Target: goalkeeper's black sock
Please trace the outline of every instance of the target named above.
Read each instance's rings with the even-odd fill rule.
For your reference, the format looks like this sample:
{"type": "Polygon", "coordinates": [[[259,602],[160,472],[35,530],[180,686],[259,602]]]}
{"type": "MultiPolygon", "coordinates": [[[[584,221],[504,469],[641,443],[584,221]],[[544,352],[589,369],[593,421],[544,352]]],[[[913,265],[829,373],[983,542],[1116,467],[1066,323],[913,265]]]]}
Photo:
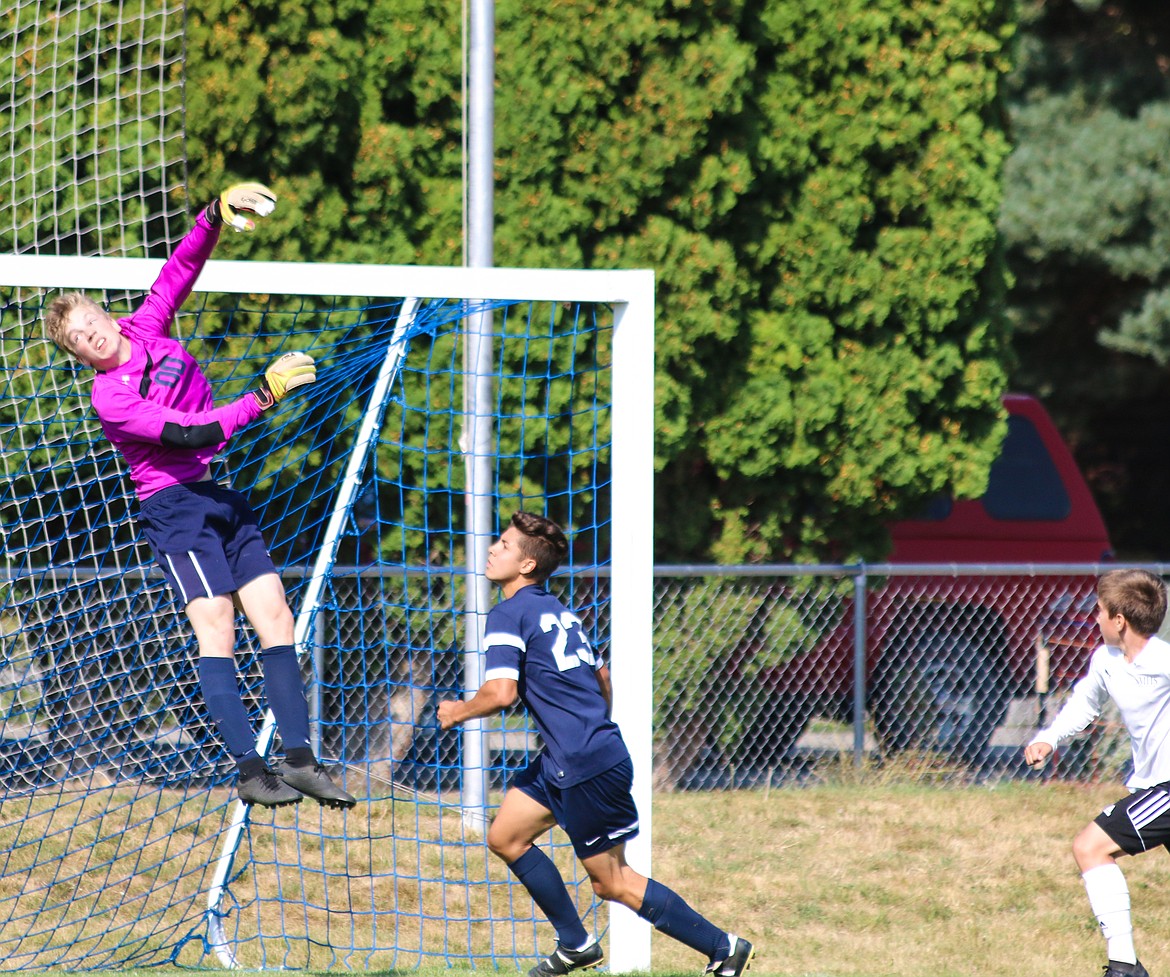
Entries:
{"type": "Polygon", "coordinates": [[[695,911],[677,893],[649,878],[642,905],[637,911],[638,915],[650,922],[659,931],[712,959],[716,959],[725,954],[729,944],[728,935],[695,911]]]}
{"type": "Polygon", "coordinates": [[[229,752],[238,764],[249,755],[256,756],[254,736],[246,710],[241,699],[234,660],[229,658],[199,657],[198,668],[201,689],[210,717],[216,725],[229,752]]]}
{"type": "Polygon", "coordinates": [[[508,864],[509,868],[526,889],[554,927],[560,944],[573,949],[584,946],[589,937],[578,915],[576,908],[554,863],[541,849],[534,846],[519,858],[508,864]]]}
{"type": "Polygon", "coordinates": [[[301,748],[310,749],[308,710],[301,673],[295,650],[291,644],[262,649],[261,657],[266,698],[275,718],[287,756],[291,751],[301,748]]]}

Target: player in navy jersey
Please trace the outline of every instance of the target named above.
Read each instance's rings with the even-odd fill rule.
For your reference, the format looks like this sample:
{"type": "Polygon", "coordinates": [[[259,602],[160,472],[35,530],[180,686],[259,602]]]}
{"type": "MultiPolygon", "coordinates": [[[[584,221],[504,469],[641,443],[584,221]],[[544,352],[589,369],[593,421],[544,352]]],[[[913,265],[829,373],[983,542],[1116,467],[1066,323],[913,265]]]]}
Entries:
{"type": "Polygon", "coordinates": [[[1071,846],[1092,908],[1106,942],[1108,960],[1103,977],[1149,977],[1135,951],[1128,885],[1116,858],[1170,846],[1170,645],[1156,636],[1167,613],[1167,589],[1159,577],[1142,569],[1117,569],[1104,574],[1098,582],[1098,625],[1103,643],[1094,651],[1087,671],[1051,725],[1038,733],[1023,751],[1029,765],[1043,766],[1059,743],[1087,727],[1112,698],[1132,741],[1133,771],[1125,783],[1132,793],[1108,807],[1078,833],[1071,846]]]}
{"type": "Polygon", "coordinates": [[[625,860],[625,843],[638,833],[638,814],[631,792],[633,770],[630,756],[617,725],[610,719],[611,689],[608,667],[595,656],[577,616],[543,587],[568,551],[567,540],[557,524],[540,516],[517,511],[507,529],[489,549],[485,575],[502,589],[504,600],[488,612],[485,637],[486,669],[483,684],[471,700],[440,702],[437,716],[443,729],[503,710],[519,698],[530,712],[544,742],[544,750],[513,780],[489,829],[487,843],[526,888],[557,931],[557,949],[529,972],[530,977],[549,977],[598,966],[605,957],[600,944],[588,936],[554,862],[533,842],[557,823],[565,830],[599,897],[625,905],[661,931],[708,957],[707,973],[725,977],[738,977],[749,968],[753,950],[749,941],[715,927],[669,888],[636,872],[625,860]]]}
{"type": "Polygon", "coordinates": [[[234,433],[257,419],[291,390],[315,380],[313,359],[302,353],[287,353],[271,364],[257,388],[218,408],[200,365],[171,333],[176,312],[190,293],[225,224],[241,231],[255,227],[249,215],[266,215],[274,209],[277,198],[265,185],[248,183],[232,185],[206,207],[164,265],[143,304],[130,315],[116,321],[84,293],[70,292],[53,299],[45,318],[45,331],[55,344],[95,371],[90,400],[106,435],[127,461],[140,507],[139,520],[161,569],[184,606],[199,646],[199,682],[208,710],[239,769],[239,796],[247,802],[271,807],[299,802],[306,794],[329,806],[352,807],[356,799],[332,782],[310,747],[308,710],[294,646],[294,623],[281,582],[248,502],[241,494],[212,480],[208,466],[234,433]],[[253,732],[239,690],[234,660],[236,599],[261,640],[265,691],[285,748],[285,762],[274,772],[256,752],[253,732]]]}

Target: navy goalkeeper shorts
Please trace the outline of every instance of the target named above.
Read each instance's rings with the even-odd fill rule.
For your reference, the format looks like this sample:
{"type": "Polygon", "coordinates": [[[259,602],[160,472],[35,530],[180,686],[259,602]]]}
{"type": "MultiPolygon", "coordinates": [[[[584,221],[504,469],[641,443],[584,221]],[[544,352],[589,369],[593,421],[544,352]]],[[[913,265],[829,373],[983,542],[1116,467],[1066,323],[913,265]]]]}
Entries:
{"type": "Polygon", "coordinates": [[[257,518],[244,496],[235,490],[209,481],[170,486],[150,496],[141,504],[140,521],[153,553],[169,583],[184,605],[196,598],[231,595],[248,582],[276,570],[259,529],[257,518]]]}

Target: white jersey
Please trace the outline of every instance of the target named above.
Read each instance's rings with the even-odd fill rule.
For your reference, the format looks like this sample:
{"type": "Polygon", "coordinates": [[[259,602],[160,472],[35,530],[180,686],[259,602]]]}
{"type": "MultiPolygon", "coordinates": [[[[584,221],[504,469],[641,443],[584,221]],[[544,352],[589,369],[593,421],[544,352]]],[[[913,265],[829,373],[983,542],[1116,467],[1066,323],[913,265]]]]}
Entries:
{"type": "Polygon", "coordinates": [[[1126,784],[1132,791],[1170,781],[1170,644],[1152,636],[1133,662],[1127,662],[1121,649],[1103,645],[1093,653],[1087,673],[1074,686],[1071,696],[1050,726],[1036,735],[1032,742],[1044,742],[1053,747],[1084,729],[1096,718],[1110,697],[1116,703],[1131,740],[1134,769],[1126,784]]]}

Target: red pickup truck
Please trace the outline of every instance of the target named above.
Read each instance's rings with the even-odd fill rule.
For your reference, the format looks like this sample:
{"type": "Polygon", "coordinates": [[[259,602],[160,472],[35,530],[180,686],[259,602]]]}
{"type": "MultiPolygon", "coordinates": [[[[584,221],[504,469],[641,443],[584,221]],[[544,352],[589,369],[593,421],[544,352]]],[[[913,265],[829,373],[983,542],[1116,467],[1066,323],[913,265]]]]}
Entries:
{"type": "MultiPolygon", "coordinates": [[[[972,761],[981,755],[1010,698],[1035,688],[1038,640],[1059,609],[1093,600],[1095,577],[993,575],[950,577],[945,592],[918,577],[893,577],[876,599],[892,606],[892,615],[910,618],[901,632],[872,635],[886,651],[876,662],[870,699],[875,728],[885,745],[929,745],[972,761]],[[904,707],[918,697],[923,701],[915,712],[904,707]]],[[[893,527],[892,563],[1013,564],[1099,563],[1111,560],[1111,548],[1102,516],[1068,448],[1042,405],[1032,397],[1013,395],[1005,398],[1010,429],[992,470],[987,492],[980,498],[943,506],[936,519],[902,521],[893,527]]],[[[1045,659],[1048,672],[1062,683],[1082,675],[1092,648],[1052,642],[1045,659]]]]}
{"type": "MultiPolygon", "coordinates": [[[[1038,574],[989,566],[999,564],[1097,563],[1111,559],[1110,545],[1104,522],[1072,455],[1043,406],[1031,396],[1006,396],[1009,429],[1000,455],[992,467],[987,492],[977,500],[938,499],[924,516],[893,525],[892,571],[866,590],[865,705],[882,750],[927,749],[967,763],[980,760],[1012,697],[1030,693],[1035,687],[1038,639],[1051,621],[1093,599],[1094,575],[1038,574]],[[913,564],[967,564],[956,574],[929,573],[913,564]]],[[[756,646],[737,657],[741,675],[754,685],[754,701],[737,725],[742,734],[722,748],[728,763],[757,770],[776,764],[793,746],[814,714],[848,721],[853,716],[855,641],[853,600],[844,597],[822,631],[799,642],[796,651],[756,646]]],[[[1092,643],[1049,640],[1051,675],[1071,681],[1084,670],[1092,643]]],[[[808,607],[808,581],[780,580],[767,613],[808,607]]]]}

